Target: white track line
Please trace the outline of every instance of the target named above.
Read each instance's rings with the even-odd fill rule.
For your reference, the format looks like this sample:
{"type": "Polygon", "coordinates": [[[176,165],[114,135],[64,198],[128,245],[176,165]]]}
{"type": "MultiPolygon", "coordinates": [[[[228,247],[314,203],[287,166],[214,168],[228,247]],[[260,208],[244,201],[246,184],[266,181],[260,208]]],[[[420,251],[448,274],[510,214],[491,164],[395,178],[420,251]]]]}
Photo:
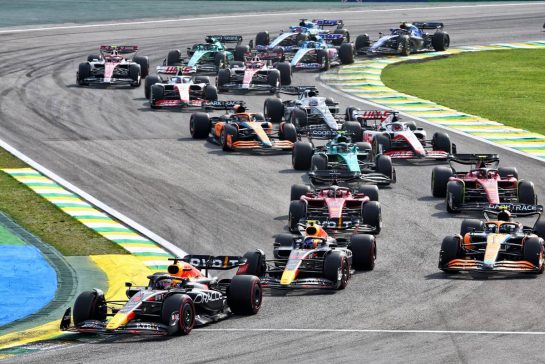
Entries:
{"type": "Polygon", "coordinates": [[[440,10],[451,9],[476,8],[499,7],[504,7],[541,6],[545,5],[545,2],[538,2],[536,3],[520,3],[498,4],[459,5],[430,7],[396,8],[384,9],[344,10],[321,10],[301,12],[281,12],[271,13],[249,14],[226,15],[203,17],[199,17],[172,19],[141,21],[95,24],[91,24],[67,26],[58,26],[34,28],[4,30],[0,31],[0,34],[4,34],[58,30],[93,28],[114,26],[135,25],[158,24],[191,21],[214,20],[223,20],[233,18],[266,17],[277,16],[298,15],[296,16],[324,13],[330,14],[357,13],[374,13],[398,11],[440,10]]]}
{"type": "Polygon", "coordinates": [[[185,251],[169,242],[131,219],[95,198],[72,184],[48,169],[24,154],[4,141],[0,139],[0,146],[36,170],[43,174],[68,190],[78,195],[88,202],[127,225],[161,246],[174,255],[180,257],[187,255],[185,251]]]}
{"type": "Polygon", "coordinates": [[[495,335],[544,336],[545,332],[537,331],[538,332],[526,331],[483,331],[461,330],[429,330],[377,329],[296,329],[287,328],[281,329],[261,329],[257,328],[253,329],[233,329],[227,328],[223,329],[207,328],[199,328],[195,331],[222,332],[276,332],[315,333],[377,333],[406,334],[431,334],[448,335],[452,334],[465,335],[495,335]]]}

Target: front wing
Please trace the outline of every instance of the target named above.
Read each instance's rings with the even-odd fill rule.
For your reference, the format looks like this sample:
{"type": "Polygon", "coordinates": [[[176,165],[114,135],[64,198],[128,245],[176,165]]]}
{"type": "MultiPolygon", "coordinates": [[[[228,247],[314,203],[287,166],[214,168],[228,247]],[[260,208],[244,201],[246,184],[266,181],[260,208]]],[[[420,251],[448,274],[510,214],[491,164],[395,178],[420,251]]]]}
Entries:
{"type": "Polygon", "coordinates": [[[454,259],[447,263],[446,266],[439,266],[440,269],[447,271],[469,271],[490,272],[494,271],[499,272],[515,272],[538,273],[540,268],[527,261],[522,260],[518,261],[504,260],[495,262],[492,266],[486,265],[483,261],[470,259],[454,259]]]}
{"type": "Polygon", "coordinates": [[[295,279],[292,283],[288,285],[284,285],[280,283],[280,279],[276,278],[268,277],[262,277],[261,280],[262,287],[274,289],[285,289],[289,290],[294,289],[337,289],[337,284],[329,280],[322,278],[311,278],[295,279]]]}

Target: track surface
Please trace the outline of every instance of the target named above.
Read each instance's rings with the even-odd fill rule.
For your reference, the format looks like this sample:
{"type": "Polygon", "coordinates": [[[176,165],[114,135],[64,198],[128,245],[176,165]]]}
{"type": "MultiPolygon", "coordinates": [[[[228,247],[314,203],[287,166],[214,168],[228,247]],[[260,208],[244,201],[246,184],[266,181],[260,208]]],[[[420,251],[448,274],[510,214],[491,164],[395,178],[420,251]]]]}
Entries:
{"type": "MultiPolygon", "coordinates": [[[[291,170],[289,155],[225,154],[216,145],[190,139],[188,123],[190,113],[149,111],[142,89],[81,89],[74,86],[76,65],[103,43],[135,43],[157,64],[171,47],[184,48],[202,39],[204,33],[242,33],[248,40],[261,30],[275,31],[297,21],[298,15],[291,15],[112,27],[0,35],[0,102],[1,138],[71,182],[189,252],[239,254],[258,247],[271,254],[273,236],[286,228],[289,186],[301,181],[302,175],[291,170]]],[[[16,358],[22,362],[147,362],[149,357],[164,362],[242,361],[366,362],[534,362],[543,361],[541,336],[439,333],[345,332],[302,332],[297,329],[487,330],[496,331],[545,331],[543,278],[494,276],[489,278],[462,275],[447,279],[436,267],[442,236],[458,231],[461,218],[447,215],[443,202],[430,196],[429,185],[432,164],[405,163],[397,166],[399,184],[381,193],[385,228],[378,238],[378,257],[375,271],[355,275],[346,290],[332,295],[289,295],[285,297],[266,297],[261,313],[252,318],[234,318],[191,333],[188,337],[159,340],[132,338],[98,340],[93,343],[16,358]],[[287,328],[295,331],[250,331],[287,328]]],[[[316,13],[310,16],[343,18],[353,35],[386,30],[400,20],[444,20],[454,46],[542,39],[543,3],[514,6],[496,6],[332,14],[316,13]]],[[[500,152],[503,166],[516,165],[522,177],[535,182],[539,196],[544,196],[542,163],[451,134],[460,152],[500,152]]],[[[315,84],[316,74],[296,74],[295,84],[315,84]]],[[[264,97],[248,96],[244,98],[253,110],[261,110],[264,97]]],[[[333,94],[343,108],[355,102],[333,94]]]]}

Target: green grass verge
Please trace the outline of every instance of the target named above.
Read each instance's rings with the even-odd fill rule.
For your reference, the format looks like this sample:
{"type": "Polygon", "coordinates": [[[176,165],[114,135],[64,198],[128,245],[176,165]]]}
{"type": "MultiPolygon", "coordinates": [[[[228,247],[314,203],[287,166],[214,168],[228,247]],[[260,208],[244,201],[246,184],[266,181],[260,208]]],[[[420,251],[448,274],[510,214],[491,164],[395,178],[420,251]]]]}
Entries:
{"type": "Polygon", "coordinates": [[[545,114],[545,104],[542,99],[545,94],[545,50],[514,49],[512,50],[486,51],[460,54],[446,58],[417,63],[394,64],[386,67],[382,75],[383,82],[392,89],[438,103],[456,110],[476,115],[511,126],[539,133],[545,134],[545,124],[540,116],[545,114]]]}
{"type": "MultiPolygon", "coordinates": [[[[127,252],[116,244],[108,240],[71,217],[43,198],[4,172],[0,172],[0,209],[7,214],[20,225],[47,243],[53,246],[65,256],[78,256],[104,254],[126,254],[127,252]]],[[[0,168],[24,168],[29,166],[0,148],[0,168]]]]}

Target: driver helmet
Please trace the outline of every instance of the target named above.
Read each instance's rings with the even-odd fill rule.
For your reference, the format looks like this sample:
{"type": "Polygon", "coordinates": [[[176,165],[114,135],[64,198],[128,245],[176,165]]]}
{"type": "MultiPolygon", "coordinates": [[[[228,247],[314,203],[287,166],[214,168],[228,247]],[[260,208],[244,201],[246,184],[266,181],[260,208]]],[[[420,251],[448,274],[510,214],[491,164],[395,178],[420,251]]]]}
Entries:
{"type": "Polygon", "coordinates": [[[507,221],[507,222],[511,220],[511,214],[508,210],[504,209],[498,213],[497,218],[500,221],[507,221]]]}
{"type": "Polygon", "coordinates": [[[342,143],[338,143],[337,147],[339,152],[344,152],[348,151],[349,147],[348,148],[348,143],[344,142],[340,142],[342,143]]]}
{"type": "Polygon", "coordinates": [[[337,137],[337,142],[340,143],[348,143],[349,141],[347,137],[343,135],[341,135],[337,137]]]}
{"type": "Polygon", "coordinates": [[[182,77],[180,77],[176,76],[178,77],[173,77],[172,80],[172,82],[177,84],[182,83],[182,77]]]}
{"type": "Polygon", "coordinates": [[[182,83],[190,83],[191,81],[191,77],[183,77],[182,79],[182,83]]]}
{"type": "Polygon", "coordinates": [[[499,231],[500,233],[509,234],[515,232],[516,228],[515,225],[511,224],[502,224],[500,227],[499,231]]]}
{"type": "Polygon", "coordinates": [[[314,90],[310,90],[309,92],[308,90],[307,96],[310,97],[316,97],[317,95],[317,94],[314,90]]]}
{"type": "Polygon", "coordinates": [[[319,105],[319,100],[315,97],[314,96],[310,98],[309,102],[309,106],[311,106],[315,107],[319,105]]]}
{"type": "Polygon", "coordinates": [[[399,123],[392,123],[392,127],[391,125],[393,131],[401,131],[403,130],[403,126],[399,123]]]}
{"type": "Polygon", "coordinates": [[[315,249],[322,243],[322,239],[311,237],[306,237],[303,243],[303,248],[306,249],[315,249]]]}
{"type": "Polygon", "coordinates": [[[246,110],[246,108],[242,105],[236,105],[234,108],[235,113],[244,113],[246,110]]]}
{"type": "Polygon", "coordinates": [[[173,284],[173,280],[171,279],[164,279],[157,281],[155,287],[157,289],[163,289],[165,290],[171,288],[173,284]]]}
{"type": "Polygon", "coordinates": [[[401,22],[400,27],[399,25],[400,29],[406,29],[408,28],[408,24],[405,22],[401,22]]]}

